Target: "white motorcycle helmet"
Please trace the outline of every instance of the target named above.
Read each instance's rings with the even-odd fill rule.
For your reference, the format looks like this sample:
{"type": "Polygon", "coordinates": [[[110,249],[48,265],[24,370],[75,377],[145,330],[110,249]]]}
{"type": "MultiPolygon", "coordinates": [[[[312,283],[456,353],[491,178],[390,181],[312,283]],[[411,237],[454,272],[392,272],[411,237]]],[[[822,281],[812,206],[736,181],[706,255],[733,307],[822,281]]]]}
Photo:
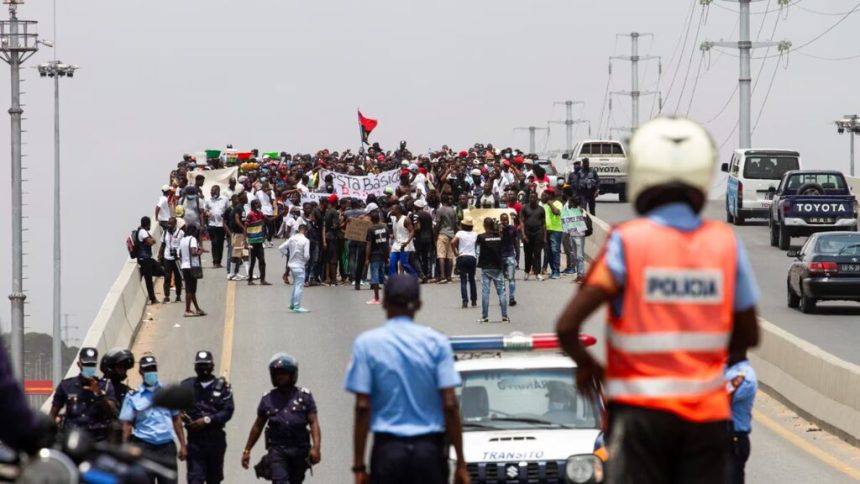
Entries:
{"type": "Polygon", "coordinates": [[[629,175],[627,188],[628,198],[633,201],[637,211],[642,214],[650,209],[653,196],[659,193],[667,193],[663,190],[657,191],[652,189],[659,187],[672,190],[691,203],[695,210],[699,211],[704,203],[713,180],[717,163],[717,149],[710,134],[698,123],[685,118],[661,117],[652,120],[639,127],[631,139],[628,152],[629,164],[628,171],[629,175]]]}

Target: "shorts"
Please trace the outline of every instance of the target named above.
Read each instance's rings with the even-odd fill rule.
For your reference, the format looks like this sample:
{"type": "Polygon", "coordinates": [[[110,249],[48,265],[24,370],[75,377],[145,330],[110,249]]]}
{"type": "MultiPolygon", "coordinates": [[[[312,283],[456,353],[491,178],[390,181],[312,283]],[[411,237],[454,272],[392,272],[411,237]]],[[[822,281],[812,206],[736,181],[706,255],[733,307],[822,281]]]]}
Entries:
{"type": "Polygon", "coordinates": [[[246,242],[246,238],[244,234],[239,233],[235,233],[231,236],[232,244],[232,251],[231,256],[234,258],[243,258],[243,250],[245,247],[246,242]]]}
{"type": "Polygon", "coordinates": [[[380,285],[384,283],[385,261],[375,261],[371,260],[370,265],[370,281],[371,285],[380,285]]]}
{"type": "Polygon", "coordinates": [[[182,269],[182,274],[185,287],[186,294],[196,294],[197,284],[197,278],[194,277],[191,272],[191,269],[182,269]]]}
{"type": "Polygon", "coordinates": [[[343,244],[343,239],[337,238],[326,240],[325,254],[324,258],[325,262],[330,263],[337,263],[339,260],[341,255],[343,244]]]}
{"type": "Polygon", "coordinates": [[[452,237],[440,233],[437,239],[436,244],[436,255],[438,259],[445,259],[454,260],[454,253],[451,244],[452,237]]]}

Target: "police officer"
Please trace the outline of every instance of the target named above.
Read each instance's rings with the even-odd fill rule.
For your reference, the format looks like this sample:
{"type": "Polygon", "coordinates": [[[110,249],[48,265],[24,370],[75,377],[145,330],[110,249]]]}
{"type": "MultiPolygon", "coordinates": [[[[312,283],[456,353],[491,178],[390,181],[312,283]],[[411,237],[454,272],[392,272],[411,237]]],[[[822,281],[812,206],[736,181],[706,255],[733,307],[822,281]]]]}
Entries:
{"type": "Polygon", "coordinates": [[[658,118],[638,128],[630,143],[628,195],[640,217],[614,227],[580,289],[559,318],[556,328],[564,350],[577,362],[576,380],[580,391],[593,394],[599,390],[596,382],[604,378],[608,412],[607,440],[609,457],[605,473],[607,483],[725,483],[729,480],[730,458],[726,434],[731,415],[723,379],[723,368],[729,353],[740,354],[758,342],[756,307],[758,291],[744,247],[727,224],[700,218],[715,171],[717,151],[710,135],[698,124],[683,118],[658,118]],[[607,367],[601,367],[579,342],[579,331],[590,314],[608,301],[607,367]]]}
{"type": "Polygon", "coordinates": [[[208,351],[198,351],[195,357],[194,369],[197,376],[188,378],[182,382],[182,386],[193,390],[195,406],[183,415],[187,437],[188,456],[187,461],[187,478],[189,484],[207,484],[220,483],[223,479],[224,456],[226,451],[226,437],[223,426],[233,417],[234,403],[231,387],[223,377],[216,378],[213,373],[214,369],[214,361],[212,353],[208,351]]]}
{"type": "Polygon", "coordinates": [[[120,348],[113,348],[103,355],[100,364],[100,368],[104,379],[108,381],[113,388],[117,403],[117,408],[121,409],[124,400],[131,388],[122,382],[126,380],[128,370],[134,367],[135,361],[134,355],[128,349],[120,348]]]}
{"type": "Polygon", "coordinates": [[[308,389],[296,386],[298,375],[298,361],[292,356],[285,353],[276,353],[269,362],[269,369],[271,382],[274,388],[263,396],[258,407],[256,420],[250,431],[241,461],[243,468],[248,469],[250,462],[251,450],[259,438],[265,426],[265,440],[270,468],[272,482],[276,484],[302,484],[307,468],[320,462],[320,429],[315,401],[308,389]]]}
{"type": "Polygon", "coordinates": [[[96,375],[98,360],[98,353],[95,348],[85,347],[80,350],[77,363],[81,373],[77,376],[62,380],[56,389],[49,415],[62,425],[64,430],[75,428],[86,430],[95,440],[100,441],[107,439],[111,422],[117,417],[117,406],[113,390],[106,380],[99,379],[96,375]],[[64,418],[59,418],[60,411],[65,408],[64,418]]]}
{"type": "MultiPolygon", "coordinates": [[[[123,442],[131,442],[157,457],[162,463],[169,464],[174,468],[177,456],[181,461],[187,458],[187,449],[179,411],[154,406],[154,396],[161,389],[156,358],[150,354],[141,358],[138,368],[144,383],[135,391],[129,392],[124,401],[119,417],[123,424],[123,442]],[[179,444],[178,452],[173,438],[178,438],[179,444]]],[[[151,482],[161,484],[175,484],[175,479],[167,480],[155,475],[150,475],[151,482]]]]}

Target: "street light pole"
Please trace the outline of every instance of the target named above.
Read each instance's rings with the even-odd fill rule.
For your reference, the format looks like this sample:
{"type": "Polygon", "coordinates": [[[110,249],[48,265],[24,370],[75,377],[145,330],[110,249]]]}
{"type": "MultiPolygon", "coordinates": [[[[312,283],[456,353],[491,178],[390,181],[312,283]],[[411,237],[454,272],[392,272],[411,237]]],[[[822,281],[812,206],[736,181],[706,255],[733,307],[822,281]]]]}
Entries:
{"type": "Polygon", "coordinates": [[[21,124],[23,111],[20,102],[20,65],[38,50],[36,27],[37,22],[17,20],[17,7],[24,0],[3,0],[9,7],[9,20],[0,21],[0,57],[10,65],[11,79],[11,106],[9,110],[11,134],[11,177],[12,235],[12,290],[9,296],[11,304],[11,344],[12,362],[16,377],[23,381],[24,375],[24,302],[26,298],[23,289],[23,246],[22,201],[22,129],[21,124]]]}
{"type": "Polygon", "coordinates": [[[61,177],[60,156],[60,124],[59,81],[61,77],[72,77],[78,66],[64,64],[57,60],[39,65],[38,69],[41,77],[52,77],[54,82],[54,198],[53,213],[54,217],[53,258],[54,271],[53,276],[53,340],[52,377],[56,386],[63,378],[62,354],[62,338],[61,263],[61,236],[60,181],[61,177]]]}

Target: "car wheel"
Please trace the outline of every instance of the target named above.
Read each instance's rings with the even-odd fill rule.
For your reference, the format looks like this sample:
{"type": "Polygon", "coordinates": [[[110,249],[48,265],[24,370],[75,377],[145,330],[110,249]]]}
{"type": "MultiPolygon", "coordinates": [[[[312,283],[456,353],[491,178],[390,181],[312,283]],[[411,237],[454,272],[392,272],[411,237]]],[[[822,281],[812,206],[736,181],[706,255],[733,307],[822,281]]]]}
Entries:
{"type": "Polygon", "coordinates": [[[778,225],[778,245],[779,249],[784,250],[788,250],[790,247],[790,242],[791,238],[788,232],[788,229],[783,225],[778,225]]]}
{"type": "Polygon", "coordinates": [[[779,234],[775,225],[774,225],[772,220],[769,221],[770,239],[770,247],[777,247],[779,242],[779,234]]]}
{"type": "Polygon", "coordinates": [[[628,199],[627,198],[627,193],[626,186],[622,186],[619,191],[618,196],[619,194],[619,202],[623,203],[627,203],[628,199]]]}
{"type": "Polygon", "coordinates": [[[809,297],[803,293],[801,288],[801,294],[799,298],[799,308],[801,312],[808,314],[814,312],[816,305],[817,301],[813,298],[809,297]]]}
{"type": "Polygon", "coordinates": [[[800,297],[794,294],[793,290],[791,288],[790,281],[787,281],[787,306],[790,308],[798,308],[800,301],[800,297]]]}

